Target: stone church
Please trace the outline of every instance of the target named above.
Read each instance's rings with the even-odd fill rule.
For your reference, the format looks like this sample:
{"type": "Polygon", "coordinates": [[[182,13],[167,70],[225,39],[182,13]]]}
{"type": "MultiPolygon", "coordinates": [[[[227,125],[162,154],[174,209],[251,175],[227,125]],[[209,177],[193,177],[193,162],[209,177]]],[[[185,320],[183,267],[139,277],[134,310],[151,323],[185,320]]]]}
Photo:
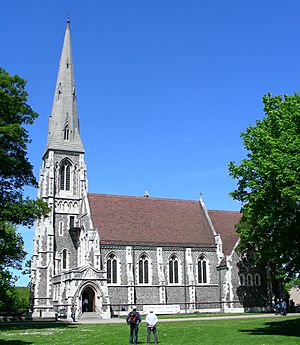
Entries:
{"type": "Polygon", "coordinates": [[[31,273],[31,305],[33,317],[53,317],[58,310],[63,309],[70,315],[71,304],[76,304],[78,318],[85,313],[92,313],[104,318],[125,314],[134,303],[143,314],[151,307],[158,313],[239,311],[267,307],[272,294],[268,271],[242,265],[235,250],[238,240],[234,226],[239,222],[240,212],[207,210],[201,194],[199,200],[178,200],[151,197],[147,192],[141,196],[125,196],[88,193],[87,172],[84,155],[85,150],[81,137],[77,109],[77,99],[70,36],[70,24],[68,20],[66,29],[51,113],[49,120],[47,144],[42,158],[38,194],[51,208],[50,216],[37,221],[36,225],[31,273]]]}

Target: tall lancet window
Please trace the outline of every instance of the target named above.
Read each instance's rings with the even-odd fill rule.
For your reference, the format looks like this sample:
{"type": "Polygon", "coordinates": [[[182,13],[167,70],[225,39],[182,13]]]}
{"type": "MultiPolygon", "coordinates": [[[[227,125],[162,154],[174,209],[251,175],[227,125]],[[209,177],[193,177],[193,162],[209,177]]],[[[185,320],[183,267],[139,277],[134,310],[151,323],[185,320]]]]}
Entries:
{"type": "Polygon", "coordinates": [[[69,191],[70,191],[71,176],[71,165],[69,161],[65,160],[62,164],[61,166],[60,173],[60,190],[69,191]]]}
{"type": "Polygon", "coordinates": [[[112,253],[108,256],[107,263],[107,283],[110,284],[116,284],[117,282],[117,256],[116,258],[115,254],[112,253]]]}
{"type": "Polygon", "coordinates": [[[70,134],[70,132],[68,124],[64,127],[64,140],[69,140],[70,134]]]}
{"type": "Polygon", "coordinates": [[[207,261],[205,257],[203,256],[201,256],[198,261],[198,283],[201,284],[206,284],[207,282],[207,261]]]}
{"type": "Polygon", "coordinates": [[[169,264],[169,283],[172,284],[178,284],[179,282],[178,259],[178,257],[174,254],[170,257],[169,264]]]}
{"type": "Polygon", "coordinates": [[[149,262],[148,258],[144,253],[140,258],[138,265],[139,265],[139,284],[148,284],[149,282],[149,262]]]}

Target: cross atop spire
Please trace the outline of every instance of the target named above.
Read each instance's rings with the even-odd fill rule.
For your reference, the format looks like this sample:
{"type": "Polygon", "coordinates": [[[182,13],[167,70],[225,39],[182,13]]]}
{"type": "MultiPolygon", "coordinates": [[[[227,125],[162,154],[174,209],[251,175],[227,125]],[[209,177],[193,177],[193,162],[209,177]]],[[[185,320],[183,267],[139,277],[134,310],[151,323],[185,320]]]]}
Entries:
{"type": "Polygon", "coordinates": [[[68,17],[63,46],[60,61],[58,74],[52,108],[52,111],[49,119],[48,136],[48,140],[45,153],[50,149],[57,149],[67,151],[84,152],[84,148],[80,136],[78,115],[77,112],[76,91],[74,75],[74,69],[72,55],[70,31],[70,18],[68,17]]]}

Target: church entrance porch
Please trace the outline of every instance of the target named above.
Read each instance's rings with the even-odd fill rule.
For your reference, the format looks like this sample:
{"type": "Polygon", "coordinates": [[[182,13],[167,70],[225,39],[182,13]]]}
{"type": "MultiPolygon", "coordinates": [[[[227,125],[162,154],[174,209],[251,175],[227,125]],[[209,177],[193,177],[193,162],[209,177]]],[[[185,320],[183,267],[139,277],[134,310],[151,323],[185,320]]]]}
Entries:
{"type": "Polygon", "coordinates": [[[82,312],[94,312],[95,310],[95,293],[93,289],[89,286],[85,288],[82,293],[82,312]]]}

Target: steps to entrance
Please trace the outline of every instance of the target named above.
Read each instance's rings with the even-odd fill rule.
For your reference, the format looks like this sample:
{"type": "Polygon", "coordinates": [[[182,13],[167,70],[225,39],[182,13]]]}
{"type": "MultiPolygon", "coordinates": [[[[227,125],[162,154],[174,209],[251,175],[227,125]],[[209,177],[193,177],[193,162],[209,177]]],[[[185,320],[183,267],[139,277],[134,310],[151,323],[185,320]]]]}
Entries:
{"type": "Polygon", "coordinates": [[[78,321],[83,322],[89,322],[98,321],[103,319],[98,313],[94,312],[86,312],[82,313],[82,314],[78,320],[78,321]]]}

